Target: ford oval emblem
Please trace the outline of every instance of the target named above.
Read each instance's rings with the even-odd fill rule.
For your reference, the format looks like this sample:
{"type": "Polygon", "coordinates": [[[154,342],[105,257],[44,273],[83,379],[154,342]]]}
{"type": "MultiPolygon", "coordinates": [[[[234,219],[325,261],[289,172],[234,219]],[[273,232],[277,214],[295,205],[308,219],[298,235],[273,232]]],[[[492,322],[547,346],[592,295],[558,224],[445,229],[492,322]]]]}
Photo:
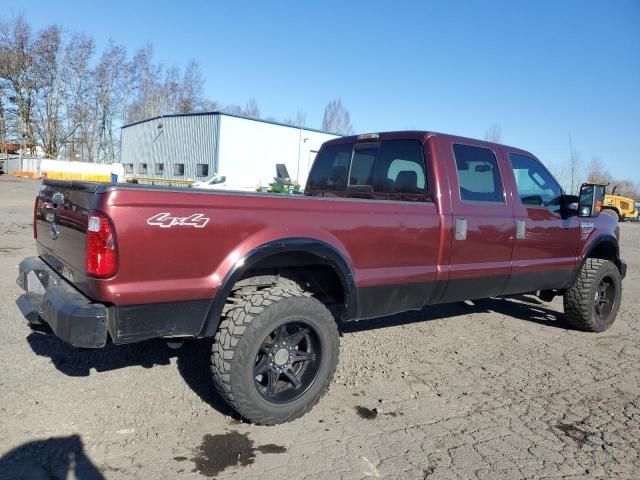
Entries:
{"type": "Polygon", "coordinates": [[[54,240],[58,238],[60,232],[58,226],[54,224],[52,224],[50,228],[50,232],[49,232],[52,239],[54,240]]]}

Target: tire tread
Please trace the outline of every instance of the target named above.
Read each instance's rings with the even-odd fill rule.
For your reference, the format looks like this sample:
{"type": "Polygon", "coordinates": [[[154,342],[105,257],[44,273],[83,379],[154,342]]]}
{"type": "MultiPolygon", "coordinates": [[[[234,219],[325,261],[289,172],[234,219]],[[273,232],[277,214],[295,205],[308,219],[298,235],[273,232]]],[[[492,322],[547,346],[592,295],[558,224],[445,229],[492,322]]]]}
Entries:
{"type": "Polygon", "coordinates": [[[594,258],[587,258],[582,267],[575,282],[564,294],[564,309],[567,322],[576,328],[581,330],[594,332],[599,331],[597,321],[593,309],[593,301],[594,283],[600,277],[599,273],[606,266],[610,265],[617,269],[610,261],[604,259],[594,258]]]}
{"type": "MultiPolygon", "coordinates": [[[[309,298],[309,293],[291,286],[293,282],[289,281],[265,286],[262,281],[256,288],[247,281],[234,292],[224,311],[222,320],[214,337],[210,362],[213,381],[218,392],[231,407],[247,419],[256,424],[271,425],[290,421],[303,415],[313,408],[329,388],[331,377],[311,402],[302,402],[282,415],[265,415],[263,411],[252,404],[236,383],[231,373],[232,363],[241,346],[238,346],[240,338],[247,333],[247,329],[254,328],[252,323],[258,315],[264,315],[268,320],[271,316],[271,306],[290,299],[309,298]]],[[[336,332],[331,336],[336,353],[339,348],[337,326],[333,320],[330,327],[336,332]]],[[[314,307],[318,309],[318,314],[323,315],[329,312],[322,303],[315,301],[314,307]]],[[[243,352],[246,357],[250,352],[243,352]]]]}

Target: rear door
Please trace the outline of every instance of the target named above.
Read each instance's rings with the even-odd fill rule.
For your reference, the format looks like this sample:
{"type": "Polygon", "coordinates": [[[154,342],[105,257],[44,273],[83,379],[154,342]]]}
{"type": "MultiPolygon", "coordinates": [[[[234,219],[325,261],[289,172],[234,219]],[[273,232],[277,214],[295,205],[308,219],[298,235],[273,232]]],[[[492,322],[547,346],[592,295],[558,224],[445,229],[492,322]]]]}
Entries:
{"type": "MultiPolygon", "coordinates": [[[[435,177],[431,175],[429,150],[425,151],[423,139],[411,138],[396,138],[356,143],[341,143],[324,146],[318,155],[307,184],[307,195],[313,195],[349,197],[352,201],[333,201],[337,214],[328,216],[324,221],[317,213],[313,221],[325,228],[344,245],[349,254],[358,290],[358,318],[367,318],[420,308],[433,301],[439,293],[441,273],[438,269],[439,262],[441,221],[435,201],[435,177]]],[[[330,204],[325,201],[325,208],[330,212],[330,204]]]]}
{"type": "Polygon", "coordinates": [[[98,184],[94,183],[45,181],[39,193],[36,215],[37,241],[38,253],[46,262],[66,279],[75,284],[81,283],[85,277],[85,264],[86,236],[89,214],[93,205],[94,192],[98,184]]]}
{"type": "Polygon", "coordinates": [[[503,294],[506,288],[511,270],[511,260],[515,231],[515,224],[510,195],[505,195],[504,182],[507,167],[499,151],[493,150],[483,143],[464,139],[464,143],[451,143],[451,149],[453,160],[449,159],[447,166],[449,172],[453,218],[453,228],[449,280],[441,301],[445,302],[488,297],[503,294]]]}
{"type": "Polygon", "coordinates": [[[514,181],[514,206],[516,222],[516,237],[513,257],[511,278],[506,293],[516,293],[564,287],[573,279],[577,261],[577,251],[580,234],[578,216],[562,217],[560,201],[562,189],[554,178],[536,158],[520,152],[508,152],[508,158],[514,181]]]}

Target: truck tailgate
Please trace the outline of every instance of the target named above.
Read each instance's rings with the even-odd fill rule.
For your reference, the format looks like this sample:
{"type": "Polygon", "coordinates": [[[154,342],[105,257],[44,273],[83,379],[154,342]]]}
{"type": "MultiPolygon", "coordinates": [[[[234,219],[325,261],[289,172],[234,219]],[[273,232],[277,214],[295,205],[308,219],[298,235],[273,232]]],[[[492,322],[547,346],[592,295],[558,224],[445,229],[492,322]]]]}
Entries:
{"type": "Polygon", "coordinates": [[[35,217],[38,253],[52,268],[73,284],[80,288],[86,276],[85,267],[86,235],[89,217],[93,203],[95,191],[99,184],[86,182],[45,180],[39,194],[36,207],[35,217]]]}

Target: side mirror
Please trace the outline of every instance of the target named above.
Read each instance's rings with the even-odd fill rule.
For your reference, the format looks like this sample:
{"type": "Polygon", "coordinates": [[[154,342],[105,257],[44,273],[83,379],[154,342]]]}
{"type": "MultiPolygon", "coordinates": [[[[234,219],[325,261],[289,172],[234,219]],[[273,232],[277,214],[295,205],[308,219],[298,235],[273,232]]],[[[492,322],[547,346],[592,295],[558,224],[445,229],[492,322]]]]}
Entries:
{"type": "Polygon", "coordinates": [[[593,184],[583,184],[580,189],[580,192],[578,206],[578,217],[597,217],[600,213],[604,201],[605,189],[605,185],[593,184]]]}

